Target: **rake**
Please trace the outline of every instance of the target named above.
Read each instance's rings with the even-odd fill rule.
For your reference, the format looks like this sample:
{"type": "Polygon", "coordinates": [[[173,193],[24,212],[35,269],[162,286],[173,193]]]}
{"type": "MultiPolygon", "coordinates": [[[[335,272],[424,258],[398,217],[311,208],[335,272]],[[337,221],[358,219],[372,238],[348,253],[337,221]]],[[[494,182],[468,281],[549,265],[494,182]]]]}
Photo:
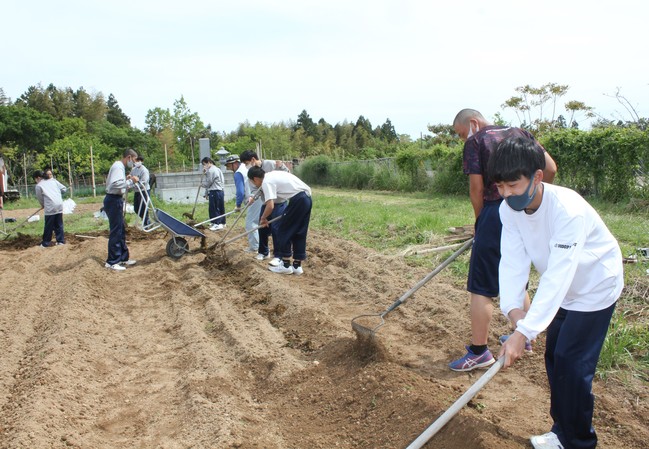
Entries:
{"type": "Polygon", "coordinates": [[[436,268],[422,279],[413,287],[393,303],[383,312],[375,314],[365,314],[357,316],[352,319],[352,328],[359,336],[373,338],[378,330],[385,324],[385,316],[407,301],[415,292],[441,271],[469,248],[472,246],[474,239],[472,238],[467,241],[455,252],[450,256],[436,268]]]}

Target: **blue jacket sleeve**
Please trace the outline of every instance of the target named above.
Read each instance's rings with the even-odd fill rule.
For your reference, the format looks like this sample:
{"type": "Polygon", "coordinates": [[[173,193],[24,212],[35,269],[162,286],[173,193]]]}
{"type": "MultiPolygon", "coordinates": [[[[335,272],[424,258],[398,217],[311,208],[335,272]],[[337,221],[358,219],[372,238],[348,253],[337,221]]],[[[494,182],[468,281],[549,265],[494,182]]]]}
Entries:
{"type": "Polygon", "coordinates": [[[243,176],[241,173],[235,171],[234,178],[236,194],[236,207],[240,207],[244,199],[245,193],[245,186],[243,176]]]}

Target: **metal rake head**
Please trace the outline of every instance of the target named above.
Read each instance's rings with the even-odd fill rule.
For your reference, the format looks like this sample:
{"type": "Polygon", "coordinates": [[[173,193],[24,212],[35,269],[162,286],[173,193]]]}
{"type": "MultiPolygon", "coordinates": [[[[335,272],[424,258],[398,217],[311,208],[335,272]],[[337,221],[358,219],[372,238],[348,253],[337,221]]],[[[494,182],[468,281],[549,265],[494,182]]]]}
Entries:
{"type": "Polygon", "coordinates": [[[355,332],[361,337],[374,338],[376,333],[385,323],[384,317],[384,313],[379,314],[368,314],[360,315],[352,319],[352,327],[355,332]],[[378,319],[378,323],[376,322],[378,319]]]}

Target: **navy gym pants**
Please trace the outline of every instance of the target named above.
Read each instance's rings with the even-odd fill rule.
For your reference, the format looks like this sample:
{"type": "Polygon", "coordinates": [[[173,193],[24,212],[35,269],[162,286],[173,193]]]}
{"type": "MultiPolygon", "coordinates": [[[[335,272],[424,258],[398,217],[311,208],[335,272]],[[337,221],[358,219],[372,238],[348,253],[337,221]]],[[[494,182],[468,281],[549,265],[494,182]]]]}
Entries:
{"type": "MultiPolygon", "coordinates": [[[[208,193],[209,209],[208,207],[209,218],[213,218],[225,214],[224,194],[224,190],[210,190],[208,193]]],[[[211,225],[220,224],[226,225],[226,217],[222,217],[218,219],[211,222],[211,225]]]]}
{"type": "Polygon", "coordinates": [[[51,215],[44,215],[44,222],[45,220],[42,242],[43,246],[49,246],[51,242],[52,238],[52,233],[54,233],[57,243],[65,243],[65,240],[62,213],[51,215]]]}
{"type": "Polygon", "coordinates": [[[552,429],[566,449],[591,449],[597,446],[597,437],[592,425],[594,398],[592,391],[592,383],[601,349],[603,345],[615,305],[599,311],[589,312],[568,311],[560,308],[547,330],[545,362],[551,393],[551,406],[550,413],[554,422],[552,429]]]}
{"type": "Polygon", "coordinates": [[[276,243],[279,249],[278,256],[283,259],[289,259],[292,255],[294,260],[306,261],[306,241],[312,206],[312,198],[303,191],[290,199],[288,205],[285,210],[283,218],[278,222],[277,239],[276,243]]]}
{"type": "Polygon", "coordinates": [[[106,261],[110,266],[118,263],[129,260],[129,252],[126,243],[126,233],[124,221],[123,203],[123,199],[122,195],[112,194],[106,194],[104,201],[104,211],[108,217],[109,223],[108,257],[106,261]]]}
{"type": "MultiPolygon", "coordinates": [[[[268,226],[260,228],[258,231],[259,240],[258,249],[258,253],[265,256],[269,254],[269,236],[272,236],[273,246],[273,257],[280,257],[279,252],[278,236],[277,235],[280,223],[273,223],[268,226]]],[[[283,214],[288,203],[284,202],[282,203],[275,203],[273,210],[266,219],[269,221],[283,214]]],[[[263,204],[260,213],[260,218],[265,210],[265,204],[263,204]]]]}

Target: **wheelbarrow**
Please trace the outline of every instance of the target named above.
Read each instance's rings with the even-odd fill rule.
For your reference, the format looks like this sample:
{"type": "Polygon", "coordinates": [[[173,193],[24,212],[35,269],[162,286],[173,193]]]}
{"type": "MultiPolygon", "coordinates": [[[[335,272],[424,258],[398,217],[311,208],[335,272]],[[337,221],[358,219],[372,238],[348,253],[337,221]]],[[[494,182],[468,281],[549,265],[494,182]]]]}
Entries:
{"type": "Polygon", "coordinates": [[[385,323],[384,317],[407,301],[415,292],[441,271],[459,256],[472,246],[474,238],[472,238],[467,241],[455,252],[437,267],[403,295],[389,306],[386,310],[380,313],[372,314],[365,314],[357,316],[352,319],[352,329],[361,337],[370,338],[374,338],[376,333],[385,323]]]}
{"type": "Polygon", "coordinates": [[[135,185],[145,202],[145,214],[151,210],[151,223],[141,229],[145,232],[150,232],[160,227],[169,233],[172,237],[168,242],[166,246],[166,254],[173,259],[180,259],[184,254],[189,252],[189,244],[186,238],[199,237],[205,240],[205,235],[201,232],[193,227],[179,220],[160,209],[156,208],[146,190],[141,187],[139,183],[135,185]]]}
{"type": "Polygon", "coordinates": [[[174,259],[180,259],[184,254],[189,252],[189,243],[185,237],[200,237],[204,239],[205,235],[196,229],[177,219],[165,212],[159,209],[154,209],[153,214],[156,220],[160,225],[164,229],[172,235],[166,246],[166,252],[168,256],[174,259]]]}

